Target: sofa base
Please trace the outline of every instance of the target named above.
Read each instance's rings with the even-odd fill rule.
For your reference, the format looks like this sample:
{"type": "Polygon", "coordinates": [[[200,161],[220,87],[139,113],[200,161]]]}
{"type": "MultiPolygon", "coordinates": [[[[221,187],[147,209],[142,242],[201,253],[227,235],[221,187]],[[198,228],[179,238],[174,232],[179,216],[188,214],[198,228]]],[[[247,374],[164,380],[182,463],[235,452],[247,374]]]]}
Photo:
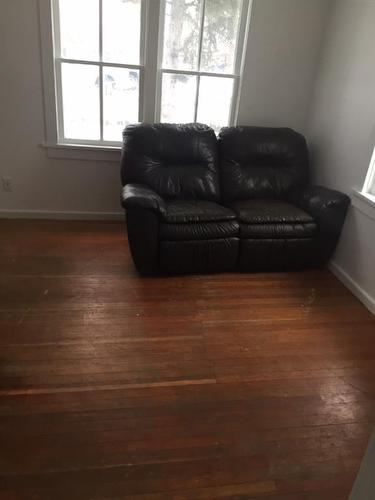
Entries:
{"type": "Polygon", "coordinates": [[[192,241],[164,241],[160,243],[159,258],[160,272],[168,274],[212,273],[217,272],[232,272],[236,270],[237,260],[239,248],[239,242],[238,238],[229,238],[225,239],[219,239],[192,241]]]}
{"type": "Polygon", "coordinates": [[[256,271],[287,270],[317,267],[323,264],[317,248],[317,240],[314,238],[301,238],[299,239],[248,239],[240,241],[238,267],[240,271],[251,272],[256,271]]]}

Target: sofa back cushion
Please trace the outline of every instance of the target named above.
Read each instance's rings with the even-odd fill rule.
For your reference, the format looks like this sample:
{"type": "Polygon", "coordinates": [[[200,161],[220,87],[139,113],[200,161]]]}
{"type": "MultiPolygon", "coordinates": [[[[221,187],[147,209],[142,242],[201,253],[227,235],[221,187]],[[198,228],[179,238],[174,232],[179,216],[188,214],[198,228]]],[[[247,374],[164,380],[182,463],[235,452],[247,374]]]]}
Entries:
{"type": "Polygon", "coordinates": [[[165,199],[197,199],[215,201],[219,200],[219,183],[217,141],[214,131],[206,125],[196,124],[177,125],[173,124],[138,124],[127,126],[123,133],[122,168],[122,184],[138,183],[147,185],[165,199]]]}
{"type": "Polygon", "coordinates": [[[291,129],[243,126],[223,128],[219,136],[219,146],[221,193],[224,201],[232,201],[253,198],[285,198],[289,190],[293,187],[304,184],[308,181],[308,155],[306,143],[304,137],[291,129]]]}

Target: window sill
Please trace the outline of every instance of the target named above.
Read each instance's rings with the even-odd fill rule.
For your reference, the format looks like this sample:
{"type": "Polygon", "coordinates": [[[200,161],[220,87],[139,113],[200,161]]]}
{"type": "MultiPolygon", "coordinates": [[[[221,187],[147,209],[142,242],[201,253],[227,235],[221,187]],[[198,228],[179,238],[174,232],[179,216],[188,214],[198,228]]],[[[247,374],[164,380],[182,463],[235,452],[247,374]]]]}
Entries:
{"type": "Polygon", "coordinates": [[[89,161],[112,162],[120,163],[121,147],[119,146],[102,146],[78,144],[59,144],[43,143],[41,146],[46,149],[48,158],[59,159],[65,159],[89,161]]]}
{"type": "Polygon", "coordinates": [[[351,192],[353,193],[353,200],[352,198],[353,206],[361,212],[375,221],[375,196],[368,193],[365,193],[355,189],[351,192]]]}

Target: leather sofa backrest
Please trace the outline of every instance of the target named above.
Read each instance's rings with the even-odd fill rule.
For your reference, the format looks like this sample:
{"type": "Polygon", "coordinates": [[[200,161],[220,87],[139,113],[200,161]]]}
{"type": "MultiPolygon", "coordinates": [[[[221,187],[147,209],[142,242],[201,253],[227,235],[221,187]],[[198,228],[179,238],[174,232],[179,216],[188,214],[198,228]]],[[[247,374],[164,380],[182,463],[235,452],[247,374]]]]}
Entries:
{"type": "Polygon", "coordinates": [[[130,183],[144,184],[151,188],[165,199],[197,199],[213,201],[219,200],[219,183],[217,141],[214,131],[206,125],[198,124],[186,124],[182,125],[172,124],[142,124],[127,126],[123,134],[123,145],[121,165],[122,185],[130,183]]]}
{"type": "Polygon", "coordinates": [[[275,128],[244,126],[228,127],[222,129],[219,136],[219,151],[221,194],[224,201],[232,201],[251,198],[285,198],[290,189],[299,185],[305,185],[308,181],[308,153],[305,138],[291,129],[285,128],[275,128]]]}

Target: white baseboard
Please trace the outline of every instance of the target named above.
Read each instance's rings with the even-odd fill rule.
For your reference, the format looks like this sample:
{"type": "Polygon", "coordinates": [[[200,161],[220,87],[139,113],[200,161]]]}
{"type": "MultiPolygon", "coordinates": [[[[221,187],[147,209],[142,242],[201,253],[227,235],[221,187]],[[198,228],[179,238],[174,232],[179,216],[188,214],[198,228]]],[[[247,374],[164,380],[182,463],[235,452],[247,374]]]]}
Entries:
{"type": "Polygon", "coordinates": [[[341,266],[337,265],[334,261],[330,261],[329,266],[328,266],[332,273],[353,293],[365,306],[371,313],[375,315],[375,299],[362,288],[353,278],[349,276],[347,272],[342,269],[341,266]]]}
{"type": "Polygon", "coordinates": [[[33,210],[12,210],[0,209],[0,219],[43,219],[76,220],[124,220],[124,212],[95,212],[73,211],[55,211],[33,210]]]}

